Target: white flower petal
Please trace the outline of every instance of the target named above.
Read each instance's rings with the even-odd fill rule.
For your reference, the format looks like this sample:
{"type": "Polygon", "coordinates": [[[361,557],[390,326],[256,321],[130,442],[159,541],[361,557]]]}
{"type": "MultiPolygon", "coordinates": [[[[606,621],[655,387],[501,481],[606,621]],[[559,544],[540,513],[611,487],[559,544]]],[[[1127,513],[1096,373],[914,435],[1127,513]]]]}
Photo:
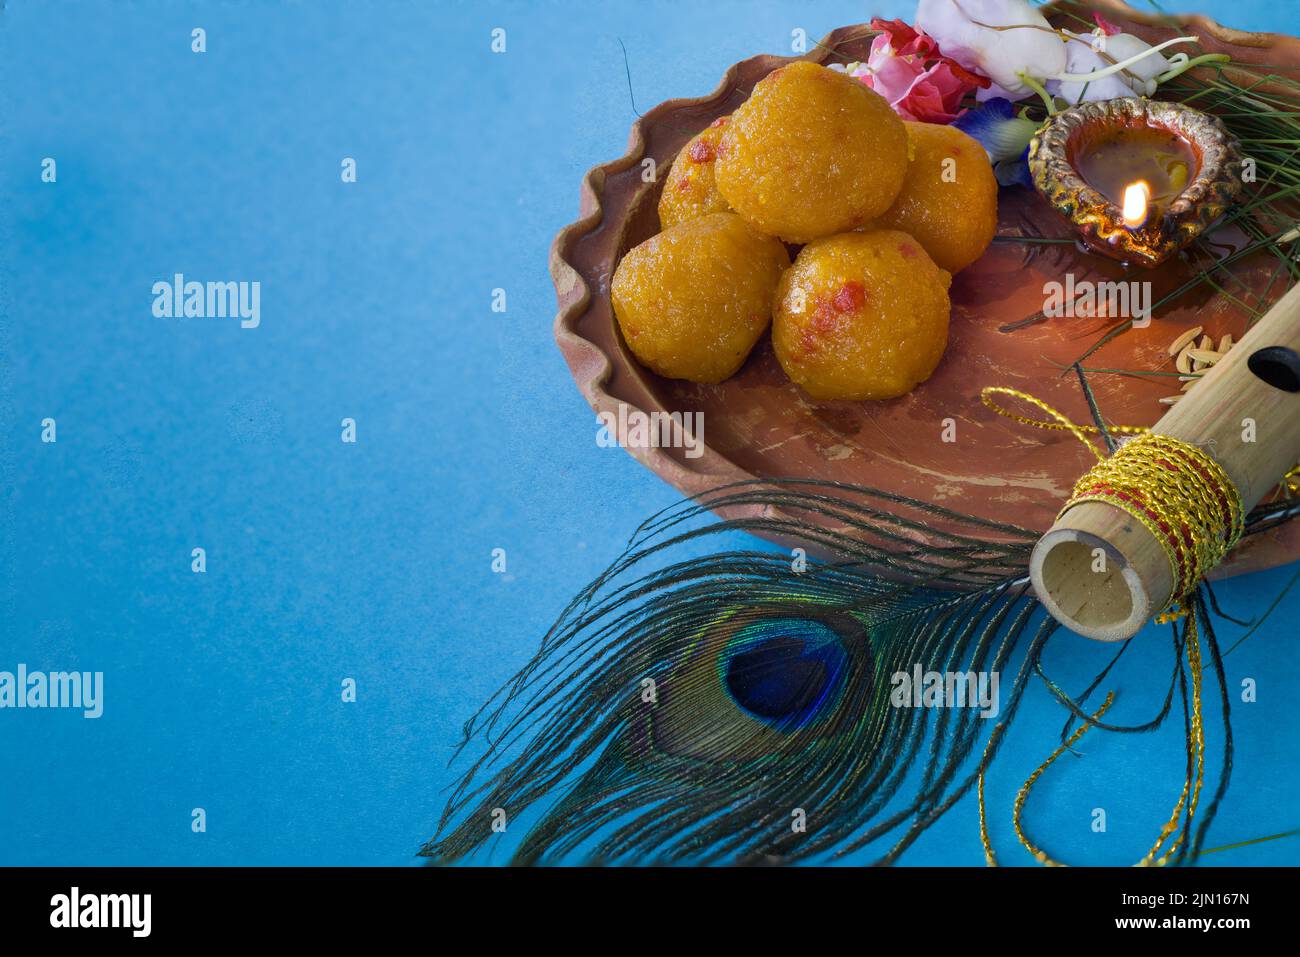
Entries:
{"type": "MultiPolygon", "coordinates": [[[[1133,35],[1121,33],[1106,38],[1106,52],[1116,61],[1125,60],[1151,48],[1150,44],[1133,35]]],[[[1161,52],[1156,52],[1126,67],[1127,72],[1149,81],[1164,72],[1171,67],[1168,60],[1161,52]]]]}
{"type": "Polygon", "coordinates": [[[1033,90],[1027,88],[1017,91],[1006,90],[994,82],[987,88],[976,89],[976,101],[982,103],[995,98],[1001,98],[1016,102],[1036,95],[1033,90]]]}
{"type": "MultiPolygon", "coordinates": [[[[1123,74],[1115,74],[1089,82],[1073,82],[1051,81],[1047,83],[1048,91],[1060,97],[1071,105],[1076,105],[1082,101],[1097,101],[1132,96],[1135,92],[1125,81],[1123,74]]],[[[1100,54],[1094,46],[1094,34],[1070,34],[1071,38],[1066,45],[1067,60],[1064,71],[1073,74],[1084,74],[1100,70],[1110,65],[1100,54]]],[[[1108,53],[1112,49],[1107,42],[1108,53]]],[[[1117,39],[1110,36],[1107,41],[1117,39]]]]}
{"type": "Polygon", "coordinates": [[[1038,78],[1065,71],[1066,47],[1039,11],[1024,0],[919,0],[915,24],[935,39],[942,54],[951,57],[963,66],[989,77],[1012,97],[1021,98],[1031,92],[1018,75],[1023,72],[1038,78]],[[1008,29],[995,29],[991,27],[1012,27],[1008,29]]]}

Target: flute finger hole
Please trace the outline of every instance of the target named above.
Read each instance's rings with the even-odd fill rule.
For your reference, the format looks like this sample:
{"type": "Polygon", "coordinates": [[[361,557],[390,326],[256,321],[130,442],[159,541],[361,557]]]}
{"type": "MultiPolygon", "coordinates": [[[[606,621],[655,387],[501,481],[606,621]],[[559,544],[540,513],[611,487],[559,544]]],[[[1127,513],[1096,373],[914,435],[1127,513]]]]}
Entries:
{"type": "Polygon", "coordinates": [[[1285,347],[1273,346],[1259,349],[1250,355],[1247,361],[1248,368],[1255,376],[1269,385],[1287,392],[1300,392],[1300,356],[1293,350],[1285,347]]]}

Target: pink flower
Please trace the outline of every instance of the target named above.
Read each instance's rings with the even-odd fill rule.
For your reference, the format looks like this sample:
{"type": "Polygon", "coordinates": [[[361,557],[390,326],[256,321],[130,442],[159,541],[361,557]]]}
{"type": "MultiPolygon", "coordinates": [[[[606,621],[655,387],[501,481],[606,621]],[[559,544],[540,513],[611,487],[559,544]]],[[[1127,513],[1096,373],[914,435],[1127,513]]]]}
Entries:
{"type": "Polygon", "coordinates": [[[1121,28],[1105,19],[1100,13],[1094,12],[1092,15],[1094,21],[1105,36],[1113,36],[1121,32],[1121,28]]]}
{"type": "Polygon", "coordinates": [[[870,24],[871,29],[880,32],[872,47],[873,54],[882,39],[887,47],[891,47],[897,56],[919,56],[923,58],[937,54],[937,43],[923,31],[910,26],[900,19],[886,20],[879,18],[873,18],[870,24]]]}
{"type": "Polygon", "coordinates": [[[873,18],[871,28],[883,31],[873,41],[867,63],[852,65],[847,71],[885,98],[902,118],[915,121],[946,124],[960,116],[965,111],[959,106],[963,97],[972,90],[989,86],[990,81],[967,70],[941,54],[933,38],[899,20],[887,21],[873,18]]]}

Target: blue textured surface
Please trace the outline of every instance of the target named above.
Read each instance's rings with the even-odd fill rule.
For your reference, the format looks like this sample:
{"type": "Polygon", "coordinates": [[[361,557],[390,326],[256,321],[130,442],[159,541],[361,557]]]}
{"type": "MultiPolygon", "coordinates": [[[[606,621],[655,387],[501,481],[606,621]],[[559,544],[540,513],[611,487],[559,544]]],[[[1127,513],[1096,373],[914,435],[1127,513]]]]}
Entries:
{"type": "MultiPolygon", "coordinates": [[[[638,106],[712,90],[727,65],[759,51],[787,52],[792,28],[814,37],[869,13],[859,2],[286,4],[39,4],[17,0],[0,12],[0,172],[4,325],[0,407],[5,505],[0,668],[105,671],[104,715],[96,721],[60,711],[0,711],[0,864],[403,863],[432,831],[463,719],[526,659],[563,604],[613,557],[640,519],[677,496],[620,450],[595,446],[596,425],[550,338],[554,301],[545,260],[552,234],[575,215],[581,173],[622,151],[632,118],[618,38],[626,42],[638,106]],[[261,281],[261,326],[243,330],[233,319],[157,319],[151,314],[152,284],[181,271],[193,279],[261,281]],[[508,53],[489,52],[492,28],[508,30],[508,53]],[[358,183],[340,182],[342,157],[357,159],[358,183]],[[58,443],[40,443],[41,420],[57,419],[58,443]],[[208,53],[191,53],[190,30],[206,28],[208,53]],[[57,159],[58,183],[41,183],[42,158],[57,159]],[[508,574],[491,572],[492,549],[507,549],[508,574]],[[207,573],[190,572],[193,547],[207,549],[207,573]],[[342,418],[357,420],[357,444],[340,441],[342,418]],[[357,681],[357,703],[340,702],[341,680],[357,681]],[[508,312],[490,310],[493,288],[507,289],[508,312]],[[207,810],[207,833],[191,833],[194,807],[207,810]]],[[[1178,719],[1158,735],[1096,735],[1041,783],[1027,819],[1065,860],[1125,864],[1143,853],[1176,800],[1184,766],[1178,719]],[[1108,833],[1090,832],[1094,807],[1108,809],[1108,833]]],[[[1208,845],[1257,837],[1297,826],[1295,605],[1290,602],[1229,659],[1229,683],[1258,678],[1259,702],[1235,707],[1236,773],[1208,845]]],[[[1052,746],[1063,714],[1036,685],[989,780],[995,837],[1007,863],[1021,862],[1006,817],[1016,787],[1052,746]]],[[[1114,721],[1146,720],[1163,694],[1171,657],[1163,634],[1136,643],[1119,671],[1114,721]]],[[[972,800],[964,800],[903,859],[910,863],[981,863],[972,800]]],[[[1204,10],[1242,29],[1294,28],[1289,6],[1257,0],[1199,0],[1204,10]]],[[[1092,675],[1110,652],[1083,639],[1055,642],[1047,664],[1071,688],[1092,675]]],[[[1224,607],[1247,615],[1264,607],[1291,577],[1281,570],[1220,586],[1224,607]]],[[[1296,838],[1214,856],[1221,863],[1297,863],[1300,843],[1296,838]]],[[[911,17],[911,4],[876,1],[877,12],[911,17]]]]}

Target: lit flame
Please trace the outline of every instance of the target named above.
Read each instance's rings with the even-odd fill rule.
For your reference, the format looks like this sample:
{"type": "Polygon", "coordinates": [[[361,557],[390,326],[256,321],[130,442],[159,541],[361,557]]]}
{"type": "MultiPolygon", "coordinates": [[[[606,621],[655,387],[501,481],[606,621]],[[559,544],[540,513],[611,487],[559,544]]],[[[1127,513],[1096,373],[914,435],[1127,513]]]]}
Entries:
{"type": "Polygon", "coordinates": [[[1150,196],[1150,189],[1146,181],[1138,181],[1127,186],[1124,193],[1122,210],[1123,222],[1126,227],[1132,228],[1141,227],[1147,218],[1150,196]]]}

